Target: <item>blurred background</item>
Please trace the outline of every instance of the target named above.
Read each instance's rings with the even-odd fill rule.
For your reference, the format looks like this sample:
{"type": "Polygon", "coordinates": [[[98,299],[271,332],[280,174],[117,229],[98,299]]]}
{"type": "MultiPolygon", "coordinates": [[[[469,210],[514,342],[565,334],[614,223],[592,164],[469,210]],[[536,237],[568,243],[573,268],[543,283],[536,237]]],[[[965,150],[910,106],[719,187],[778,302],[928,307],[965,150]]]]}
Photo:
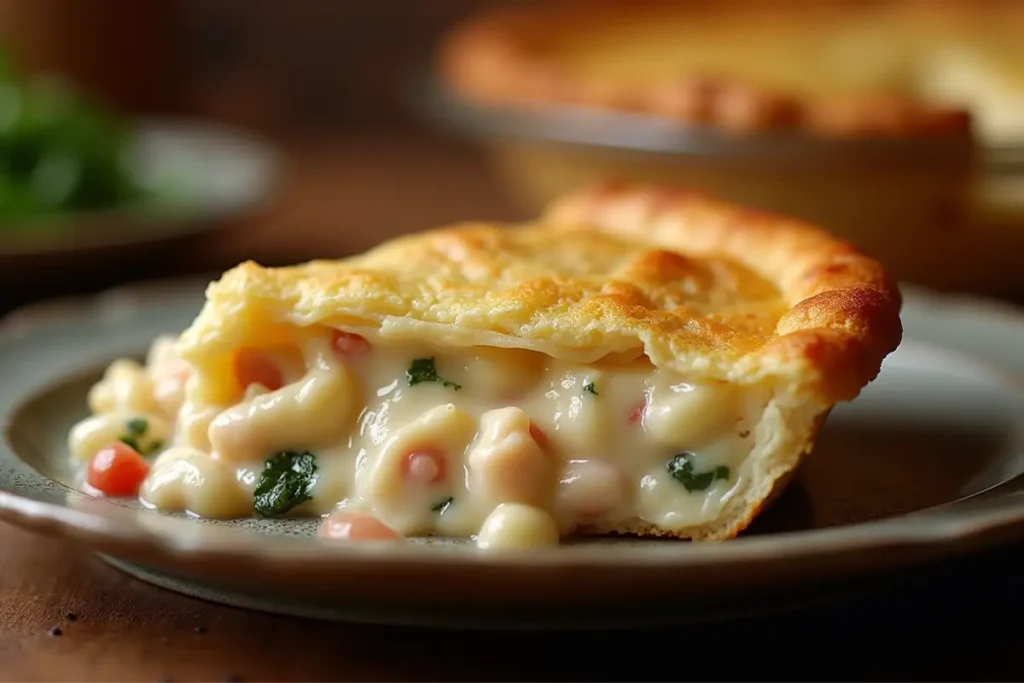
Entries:
{"type": "MultiPolygon", "coordinates": [[[[270,265],[351,254],[397,234],[459,220],[529,218],[552,193],[599,176],[657,177],[700,186],[712,174],[711,189],[760,188],[762,178],[787,185],[783,194],[814,195],[808,177],[823,176],[819,166],[785,175],[773,159],[721,163],[712,153],[692,154],[692,139],[678,136],[605,126],[588,141],[567,138],[552,121],[499,121],[449,101],[430,76],[434,52],[446,31],[463,18],[497,3],[486,0],[433,0],[429,2],[314,0],[289,3],[263,0],[0,0],[0,76],[0,311],[51,295],[92,291],[133,280],[218,272],[248,258],[270,265]],[[116,165],[124,155],[132,159],[125,177],[116,165]]],[[[891,207],[892,225],[872,214],[852,227],[844,224],[851,207],[879,202],[873,195],[857,196],[858,183],[870,184],[873,172],[857,154],[832,157],[824,150],[829,176],[848,193],[827,209],[738,189],[737,199],[807,215],[860,242],[883,260],[891,259],[901,278],[943,288],[1023,298],[1021,194],[1012,157],[995,172],[981,171],[981,193],[1003,198],[978,221],[959,195],[964,183],[959,166],[929,185],[925,207],[891,207]],[[983,242],[988,245],[962,266],[965,249],[983,242]]],[[[936,161],[926,160],[901,176],[885,178],[886,192],[912,198],[924,172],[935,174],[936,161]]]]}
{"type": "MultiPolygon", "coordinates": [[[[421,122],[404,103],[402,86],[412,67],[425,65],[440,34],[450,23],[482,3],[466,0],[357,2],[318,0],[289,3],[261,0],[0,0],[0,40],[9,60],[24,74],[57,74],[125,119],[184,120],[212,130],[226,126],[231,135],[259,143],[259,149],[228,150],[243,159],[218,159],[220,166],[266,164],[265,151],[273,153],[273,171],[253,174],[258,197],[244,196],[226,217],[195,221],[218,224],[161,229],[133,222],[115,235],[109,225],[88,226],[93,235],[52,235],[53,229],[29,226],[3,210],[11,200],[0,191],[0,310],[54,294],[93,291],[126,281],[183,274],[217,272],[247,258],[274,265],[357,252],[394,234],[465,218],[513,218],[527,215],[512,208],[485,172],[476,149],[421,122]]],[[[195,156],[193,150],[175,140],[160,140],[159,151],[195,156]]]]}

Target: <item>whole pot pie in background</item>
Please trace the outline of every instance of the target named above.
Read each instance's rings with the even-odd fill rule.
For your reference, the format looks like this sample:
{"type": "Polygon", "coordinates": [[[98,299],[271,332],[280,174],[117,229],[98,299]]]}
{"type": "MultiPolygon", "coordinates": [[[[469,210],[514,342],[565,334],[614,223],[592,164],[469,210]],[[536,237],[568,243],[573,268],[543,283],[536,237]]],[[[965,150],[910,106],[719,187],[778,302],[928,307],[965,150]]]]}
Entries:
{"type": "Polygon", "coordinates": [[[427,534],[475,538],[482,549],[549,545],[570,534],[626,533],[703,540],[729,539],[745,529],[794,472],[834,403],[854,399],[901,340],[900,295],[877,262],[815,227],[666,187],[605,184],[561,198],[534,223],[523,225],[468,223],[398,238],[356,257],[275,269],[244,262],[208,287],[206,305],[180,339],[157,339],[144,366],[126,358],[115,362],[88,396],[93,415],[72,429],[68,446],[90,486],[107,495],[137,495],[150,507],[212,517],[326,515],[321,532],[331,538],[378,539],[427,534]]]}
{"type": "Polygon", "coordinates": [[[440,81],[456,100],[504,112],[545,112],[592,127],[600,144],[581,144],[567,138],[555,144],[541,135],[492,133],[487,142],[500,177],[532,208],[568,190],[608,177],[685,185],[738,203],[798,216],[823,226],[882,260],[895,276],[944,288],[992,290],[1019,276],[1007,253],[1024,247],[1024,203],[1008,200],[1007,177],[991,177],[990,152],[1024,147],[1024,3],[918,1],[815,3],[794,1],[578,2],[562,0],[487,9],[454,27],[440,47],[437,64],[440,81]],[[666,139],[664,153],[631,147],[630,139],[666,139]],[[601,123],[593,114],[623,117],[601,123]]]}
{"type": "Polygon", "coordinates": [[[963,137],[975,130],[990,144],[1008,144],[1024,139],[1024,82],[1024,48],[1019,35],[1024,9],[1019,2],[829,2],[724,0],[683,2],[602,0],[585,2],[562,0],[490,9],[455,28],[441,47],[441,74],[456,91],[476,100],[504,104],[570,104],[645,113],[672,120],[744,134],[788,130],[825,138],[868,137],[963,137]]]}

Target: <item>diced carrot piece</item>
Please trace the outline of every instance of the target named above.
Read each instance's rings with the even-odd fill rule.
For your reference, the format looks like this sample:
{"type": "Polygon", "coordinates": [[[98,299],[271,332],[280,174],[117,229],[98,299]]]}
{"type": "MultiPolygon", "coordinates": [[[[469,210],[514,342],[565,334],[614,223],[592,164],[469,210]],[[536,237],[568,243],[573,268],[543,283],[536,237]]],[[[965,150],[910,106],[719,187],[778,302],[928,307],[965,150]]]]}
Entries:
{"type": "Polygon", "coordinates": [[[396,540],[402,538],[399,534],[372,515],[346,510],[338,510],[329,515],[323,522],[320,528],[320,536],[327,539],[349,541],[381,541],[396,540]]]}
{"type": "Polygon", "coordinates": [[[542,450],[546,450],[550,441],[547,436],[541,428],[531,421],[530,426],[530,435],[542,450]]]}
{"type": "Polygon", "coordinates": [[[444,480],[446,473],[447,463],[443,453],[433,450],[418,450],[409,454],[404,461],[404,473],[407,478],[418,483],[429,484],[436,483],[444,480]]]}
{"type": "Polygon", "coordinates": [[[629,421],[634,424],[638,424],[641,423],[646,406],[646,400],[641,402],[634,408],[629,417],[629,421]]]}
{"type": "Polygon", "coordinates": [[[365,338],[358,334],[350,333],[334,329],[332,332],[332,345],[340,357],[344,359],[349,360],[366,353],[371,349],[370,344],[365,338]]]}
{"type": "Polygon", "coordinates": [[[150,469],[149,465],[135,449],[124,443],[118,442],[105,447],[97,452],[90,461],[87,473],[87,483],[102,494],[114,497],[125,497],[136,496],[142,483],[149,473],[150,469]]]}

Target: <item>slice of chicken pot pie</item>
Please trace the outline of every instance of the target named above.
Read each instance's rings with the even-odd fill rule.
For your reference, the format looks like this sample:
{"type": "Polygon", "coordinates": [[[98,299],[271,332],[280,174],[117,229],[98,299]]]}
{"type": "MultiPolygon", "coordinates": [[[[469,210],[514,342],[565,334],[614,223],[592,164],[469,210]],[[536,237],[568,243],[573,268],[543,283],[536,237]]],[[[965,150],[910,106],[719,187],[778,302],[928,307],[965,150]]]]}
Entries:
{"type": "Polygon", "coordinates": [[[354,258],[272,269],[245,262],[208,287],[206,306],[179,340],[158,339],[144,366],[126,359],[115,362],[88,398],[95,415],[74,428],[70,438],[72,455],[86,462],[89,485],[108,495],[137,495],[151,507],[208,517],[324,515],[323,534],[334,538],[373,539],[429,534],[476,538],[480,548],[508,548],[553,543],[570,534],[626,533],[703,540],[729,539],[745,528],[791,476],[833,404],[855,397],[900,340],[899,293],[876,262],[814,227],[667,188],[608,185],[558,200],[534,225],[468,224],[402,237],[354,258]]]}

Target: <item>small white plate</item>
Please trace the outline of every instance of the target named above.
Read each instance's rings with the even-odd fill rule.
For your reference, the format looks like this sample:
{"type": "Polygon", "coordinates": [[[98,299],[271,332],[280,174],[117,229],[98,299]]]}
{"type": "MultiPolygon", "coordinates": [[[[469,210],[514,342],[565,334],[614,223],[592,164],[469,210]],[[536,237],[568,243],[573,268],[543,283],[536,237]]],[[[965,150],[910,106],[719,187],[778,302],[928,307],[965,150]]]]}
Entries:
{"type": "Polygon", "coordinates": [[[821,598],[823,591],[890,570],[1024,536],[1024,451],[1019,419],[1024,412],[1024,389],[1015,373],[1024,373],[1024,317],[1002,304],[908,292],[905,307],[906,342],[886,362],[879,378],[853,403],[840,406],[833,413],[818,446],[787,493],[740,538],[719,544],[627,539],[589,539],[556,548],[502,555],[477,552],[470,544],[437,540],[383,548],[328,545],[310,537],[316,522],[291,520],[196,521],[86,496],[71,489],[64,442],[68,427],[85,414],[85,392],[107,362],[122,354],[140,355],[154,335],[182,330],[200,308],[204,282],[158,284],[112,292],[94,299],[58,302],[17,312],[0,329],[0,405],[6,441],[0,448],[0,517],[32,529],[84,541],[122,569],[176,591],[236,605],[317,617],[438,626],[601,627],[702,620],[801,604],[821,598]]]}

